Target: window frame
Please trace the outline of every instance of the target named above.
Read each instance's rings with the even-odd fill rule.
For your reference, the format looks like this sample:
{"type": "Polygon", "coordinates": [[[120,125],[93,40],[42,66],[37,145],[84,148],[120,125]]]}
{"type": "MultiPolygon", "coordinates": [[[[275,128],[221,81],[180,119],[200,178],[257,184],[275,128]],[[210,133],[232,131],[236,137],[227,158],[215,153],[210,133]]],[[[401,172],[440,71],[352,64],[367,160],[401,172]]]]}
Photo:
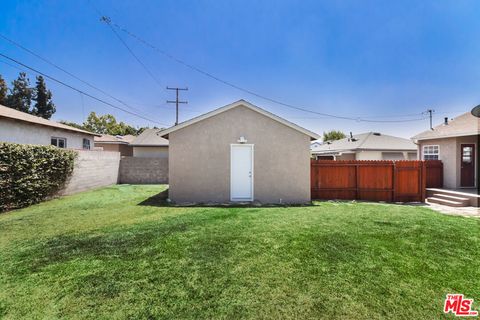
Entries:
{"type": "Polygon", "coordinates": [[[91,150],[91,143],[90,139],[84,138],[82,140],[82,149],[85,150],[91,150]],[[85,147],[85,142],[88,142],[88,148],[85,147]]]}
{"type": "Polygon", "coordinates": [[[428,144],[430,145],[423,145],[422,148],[422,159],[427,161],[430,160],[440,160],[440,145],[436,144],[438,145],[432,144],[428,144]],[[428,147],[432,147],[434,150],[436,146],[437,152],[436,154],[432,153],[426,153],[426,149],[430,148],[428,147]],[[431,156],[437,156],[437,159],[425,159],[425,157],[426,155],[431,156]]]}
{"type": "Polygon", "coordinates": [[[51,136],[51,144],[49,144],[59,148],[66,149],[67,147],[67,138],[61,137],[51,136]],[[64,147],[60,147],[59,145],[59,141],[62,140],[64,141],[64,147]],[[56,139],[56,144],[52,144],[52,140],[53,140],[56,139]]]}

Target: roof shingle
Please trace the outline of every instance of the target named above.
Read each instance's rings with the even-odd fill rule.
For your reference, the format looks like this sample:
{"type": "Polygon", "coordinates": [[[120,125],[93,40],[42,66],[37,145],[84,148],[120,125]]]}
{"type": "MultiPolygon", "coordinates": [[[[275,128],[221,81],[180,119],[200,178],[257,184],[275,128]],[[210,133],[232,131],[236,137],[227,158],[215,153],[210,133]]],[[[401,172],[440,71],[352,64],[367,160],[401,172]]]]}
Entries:
{"type": "Polygon", "coordinates": [[[39,117],[26,113],[1,105],[0,106],[0,117],[27,122],[34,124],[52,127],[55,128],[60,129],[82,133],[86,134],[100,136],[94,133],[73,127],[39,117]]]}
{"type": "Polygon", "coordinates": [[[480,118],[473,116],[469,111],[463,114],[451,120],[450,120],[448,124],[442,124],[435,127],[431,130],[425,131],[413,137],[412,139],[417,140],[438,139],[436,138],[456,137],[461,136],[476,135],[480,134],[480,118]]]}
{"type": "Polygon", "coordinates": [[[373,132],[363,133],[364,134],[353,135],[353,139],[350,137],[330,142],[323,143],[322,145],[312,148],[312,153],[324,153],[345,151],[364,150],[378,150],[397,151],[395,150],[404,151],[416,151],[417,147],[411,140],[393,136],[376,133],[373,132]]]}

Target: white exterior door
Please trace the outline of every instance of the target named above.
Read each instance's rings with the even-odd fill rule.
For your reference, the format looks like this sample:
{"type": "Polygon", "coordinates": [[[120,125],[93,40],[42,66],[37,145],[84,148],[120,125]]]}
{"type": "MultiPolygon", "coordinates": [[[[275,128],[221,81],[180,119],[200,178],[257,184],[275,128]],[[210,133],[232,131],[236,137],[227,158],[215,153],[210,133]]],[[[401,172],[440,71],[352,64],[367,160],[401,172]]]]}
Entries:
{"type": "Polygon", "coordinates": [[[231,166],[230,189],[230,195],[231,201],[253,201],[253,145],[249,144],[231,144],[231,166]]]}

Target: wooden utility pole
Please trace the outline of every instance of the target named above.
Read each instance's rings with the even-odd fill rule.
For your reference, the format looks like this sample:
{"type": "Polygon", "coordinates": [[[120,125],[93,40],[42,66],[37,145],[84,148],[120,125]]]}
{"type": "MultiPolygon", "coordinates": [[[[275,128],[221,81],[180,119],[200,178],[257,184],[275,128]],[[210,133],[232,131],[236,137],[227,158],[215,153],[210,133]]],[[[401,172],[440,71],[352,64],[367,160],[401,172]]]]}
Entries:
{"type": "Polygon", "coordinates": [[[167,85],[166,89],[169,90],[175,90],[176,92],[176,99],[175,101],[169,100],[167,100],[167,103],[175,103],[176,105],[176,118],[175,125],[178,125],[179,119],[179,104],[186,104],[189,102],[185,101],[180,101],[179,98],[179,92],[180,90],[184,91],[188,91],[188,88],[169,87],[167,85]]]}
{"type": "Polygon", "coordinates": [[[433,130],[432,114],[436,111],[432,109],[429,109],[425,112],[429,114],[430,124],[430,129],[433,130]]]}

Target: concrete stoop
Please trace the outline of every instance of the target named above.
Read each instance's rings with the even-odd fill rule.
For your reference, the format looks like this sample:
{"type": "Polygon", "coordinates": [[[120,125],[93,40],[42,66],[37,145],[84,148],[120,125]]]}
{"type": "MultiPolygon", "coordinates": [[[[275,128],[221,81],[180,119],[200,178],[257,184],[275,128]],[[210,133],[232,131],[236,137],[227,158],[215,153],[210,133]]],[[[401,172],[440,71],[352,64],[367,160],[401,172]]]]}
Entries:
{"type": "Polygon", "coordinates": [[[432,203],[439,204],[452,207],[465,207],[472,206],[476,207],[480,205],[479,204],[480,196],[479,195],[463,192],[452,190],[445,189],[427,188],[427,196],[426,203],[432,203]]]}

